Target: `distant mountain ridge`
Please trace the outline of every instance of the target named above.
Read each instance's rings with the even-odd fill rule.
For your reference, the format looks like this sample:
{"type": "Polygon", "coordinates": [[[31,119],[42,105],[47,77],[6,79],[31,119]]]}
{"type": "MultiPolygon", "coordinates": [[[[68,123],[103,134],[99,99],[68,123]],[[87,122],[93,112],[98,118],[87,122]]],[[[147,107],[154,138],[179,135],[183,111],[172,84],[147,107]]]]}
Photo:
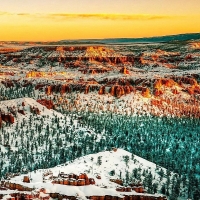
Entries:
{"type": "Polygon", "coordinates": [[[146,43],[165,42],[179,42],[191,40],[199,40],[200,38],[200,33],[191,33],[187,34],[170,35],[153,37],[135,38],[115,38],[97,39],[89,39],[71,40],[62,40],[59,42],[64,43],[79,43],[86,44],[93,43],[106,44],[129,43],[146,43]]]}

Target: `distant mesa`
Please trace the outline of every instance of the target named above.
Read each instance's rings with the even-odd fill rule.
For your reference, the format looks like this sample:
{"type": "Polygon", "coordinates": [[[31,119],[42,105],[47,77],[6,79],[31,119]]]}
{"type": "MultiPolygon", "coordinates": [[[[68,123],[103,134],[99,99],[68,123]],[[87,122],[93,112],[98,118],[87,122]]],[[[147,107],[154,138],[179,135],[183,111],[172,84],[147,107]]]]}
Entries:
{"type": "Polygon", "coordinates": [[[192,40],[199,40],[200,38],[200,33],[187,33],[189,34],[184,34],[170,35],[153,37],[135,38],[118,38],[100,39],[90,39],[84,40],[86,39],[80,40],[61,40],[60,43],[66,43],[71,44],[75,43],[80,44],[111,44],[124,43],[122,44],[129,43],[143,43],[168,42],[178,42],[192,40]]]}

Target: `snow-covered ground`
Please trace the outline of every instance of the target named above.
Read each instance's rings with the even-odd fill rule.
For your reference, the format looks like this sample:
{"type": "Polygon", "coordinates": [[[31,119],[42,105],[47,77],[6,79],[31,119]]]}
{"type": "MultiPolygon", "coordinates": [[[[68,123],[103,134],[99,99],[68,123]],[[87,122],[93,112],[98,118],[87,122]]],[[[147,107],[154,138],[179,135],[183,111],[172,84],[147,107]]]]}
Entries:
{"type": "Polygon", "coordinates": [[[25,115],[18,113],[17,112],[17,117],[18,121],[25,117],[27,117],[31,115],[30,106],[37,108],[40,110],[40,114],[41,116],[44,115],[51,117],[57,115],[55,116],[62,117],[64,116],[61,113],[57,112],[54,110],[50,110],[48,109],[44,106],[39,103],[35,100],[31,98],[20,98],[18,99],[8,100],[4,101],[0,101],[0,105],[1,111],[5,111],[3,112],[7,113],[9,112],[8,107],[16,108],[21,109],[23,109],[25,111],[25,115]]]}
{"type": "MultiPolygon", "coordinates": [[[[26,183],[22,182],[24,175],[17,176],[8,181],[26,186],[30,188],[38,189],[45,188],[48,193],[58,193],[69,196],[77,196],[83,199],[86,199],[86,196],[101,196],[110,195],[114,196],[133,195],[142,195],[134,191],[128,192],[120,192],[116,191],[118,184],[111,182],[110,179],[118,179],[120,178],[125,181],[126,176],[125,172],[129,174],[131,180],[133,169],[139,169],[142,171],[151,172],[154,177],[155,177],[154,182],[161,186],[160,176],[156,173],[158,169],[155,164],[132,154],[122,149],[117,149],[116,152],[112,150],[89,155],[76,159],[72,162],[64,163],[66,164],[59,165],[53,168],[45,169],[41,169],[31,172],[27,174],[31,179],[31,183],[26,183]],[[81,186],[73,186],[50,183],[53,181],[48,176],[44,177],[43,175],[48,173],[46,172],[51,172],[51,176],[58,177],[60,173],[69,174],[73,173],[75,174],[86,173],[89,178],[94,178],[95,182],[95,185],[81,186]],[[125,161],[125,157],[129,157],[127,163],[125,161]],[[114,171],[115,175],[111,175],[111,171],[114,171]],[[102,164],[98,163],[100,157],[102,164]],[[101,177],[101,179],[97,179],[97,175],[101,177]],[[122,173],[120,176],[120,171],[122,173]]],[[[144,197],[145,195],[154,196],[151,194],[146,194],[145,192],[144,197]]],[[[156,196],[162,196],[159,194],[153,194],[156,196]]],[[[162,169],[166,174],[166,171],[163,167],[162,169]]],[[[163,181],[166,179],[164,177],[163,181]]]]}

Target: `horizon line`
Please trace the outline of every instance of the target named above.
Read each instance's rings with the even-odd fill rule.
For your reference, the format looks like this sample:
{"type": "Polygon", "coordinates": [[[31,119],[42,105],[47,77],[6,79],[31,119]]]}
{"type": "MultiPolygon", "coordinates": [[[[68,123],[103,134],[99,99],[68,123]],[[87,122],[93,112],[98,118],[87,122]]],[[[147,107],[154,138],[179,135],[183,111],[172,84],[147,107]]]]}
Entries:
{"type": "Polygon", "coordinates": [[[69,41],[73,41],[90,40],[101,40],[118,39],[139,39],[150,38],[161,37],[174,36],[181,35],[196,34],[200,34],[200,32],[187,32],[185,33],[172,34],[166,35],[157,35],[146,37],[118,37],[102,38],[87,38],[71,39],[67,39],[51,40],[0,40],[0,42],[52,42],[69,41]]]}

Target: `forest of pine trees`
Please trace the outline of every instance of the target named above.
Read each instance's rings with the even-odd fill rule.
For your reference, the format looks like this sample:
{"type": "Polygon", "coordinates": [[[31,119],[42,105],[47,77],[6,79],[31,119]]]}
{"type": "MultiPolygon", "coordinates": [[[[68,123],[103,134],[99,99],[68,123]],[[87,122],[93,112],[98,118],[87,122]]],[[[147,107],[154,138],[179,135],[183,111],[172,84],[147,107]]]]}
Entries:
{"type": "MultiPolygon", "coordinates": [[[[128,115],[123,115],[106,112],[96,113],[88,111],[69,111],[65,110],[60,107],[59,110],[65,117],[61,118],[55,116],[51,119],[47,116],[32,115],[27,119],[21,122],[17,122],[13,129],[9,129],[11,125],[8,124],[0,129],[0,145],[4,146],[6,151],[0,151],[0,177],[5,177],[8,172],[16,173],[20,172],[22,173],[43,168],[48,168],[70,161],[87,154],[101,152],[99,151],[109,150],[113,147],[122,148],[130,152],[155,163],[158,167],[161,166],[167,168],[167,175],[160,171],[159,172],[161,179],[166,176],[167,180],[162,187],[161,192],[169,196],[171,200],[176,199],[180,196],[196,199],[200,199],[200,154],[199,150],[200,142],[200,123],[199,119],[189,118],[158,117],[149,115],[138,115],[134,116],[128,115]],[[171,172],[176,173],[171,177],[171,172]]],[[[33,84],[26,87],[5,88],[0,90],[1,96],[1,100],[17,98],[27,96],[35,98],[36,95],[33,84]]],[[[152,182],[153,178],[150,172],[143,172],[136,168],[131,174],[124,172],[127,182],[132,179],[141,180],[141,175],[146,176],[143,183],[148,192],[153,193],[157,192],[157,185],[152,182]]],[[[134,155],[133,158],[124,157],[124,162],[128,165],[129,159],[134,159],[134,155]]],[[[96,161],[101,166],[101,157],[96,161]]]]}

